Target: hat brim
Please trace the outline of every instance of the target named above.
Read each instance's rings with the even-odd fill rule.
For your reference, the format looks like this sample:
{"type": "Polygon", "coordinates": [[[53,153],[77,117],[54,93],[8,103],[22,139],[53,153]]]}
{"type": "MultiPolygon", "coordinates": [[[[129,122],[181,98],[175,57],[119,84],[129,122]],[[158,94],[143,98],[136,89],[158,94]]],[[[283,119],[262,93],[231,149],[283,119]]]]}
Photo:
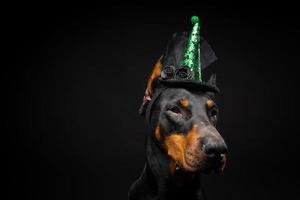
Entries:
{"type": "Polygon", "coordinates": [[[199,81],[193,80],[182,80],[170,79],[166,79],[158,78],[159,83],[167,87],[179,88],[183,88],[194,91],[209,92],[218,93],[221,91],[217,87],[210,84],[206,82],[199,81]]]}

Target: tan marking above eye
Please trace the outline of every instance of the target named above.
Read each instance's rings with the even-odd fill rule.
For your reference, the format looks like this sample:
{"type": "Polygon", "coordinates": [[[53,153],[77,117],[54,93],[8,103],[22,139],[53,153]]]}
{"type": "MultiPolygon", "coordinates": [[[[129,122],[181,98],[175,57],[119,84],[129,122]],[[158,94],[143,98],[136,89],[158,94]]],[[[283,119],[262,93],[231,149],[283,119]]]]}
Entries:
{"type": "Polygon", "coordinates": [[[209,109],[213,107],[215,104],[213,100],[209,99],[209,101],[208,99],[206,103],[207,107],[208,109],[209,107],[209,109]]]}
{"type": "Polygon", "coordinates": [[[186,98],[184,98],[179,101],[182,106],[184,107],[188,107],[190,103],[188,99],[186,98]]]}

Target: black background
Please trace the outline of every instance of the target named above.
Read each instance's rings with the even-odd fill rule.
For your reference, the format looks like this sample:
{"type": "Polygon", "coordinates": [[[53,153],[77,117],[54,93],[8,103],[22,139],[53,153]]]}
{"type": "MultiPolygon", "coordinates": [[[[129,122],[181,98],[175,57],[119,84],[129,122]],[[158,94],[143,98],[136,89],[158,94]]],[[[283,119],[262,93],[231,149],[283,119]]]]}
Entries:
{"type": "Polygon", "coordinates": [[[298,192],[297,163],[299,149],[297,121],[298,109],[297,93],[299,45],[299,16],[296,5],[280,3],[270,5],[252,4],[229,6],[215,4],[167,3],[163,4],[158,2],[147,5],[124,4],[107,6],[47,4],[43,5],[31,4],[12,6],[3,9],[8,11],[4,18],[5,24],[3,32],[7,34],[3,39],[10,45],[5,49],[9,54],[9,64],[4,64],[3,89],[3,107],[5,118],[5,131],[1,134],[9,137],[2,140],[8,160],[4,162],[8,170],[2,171],[8,178],[3,181],[9,187],[6,191],[10,198],[20,197],[27,199],[126,199],[129,185],[139,176],[144,164],[144,142],[145,128],[143,120],[137,112],[141,102],[147,78],[152,66],[162,53],[173,32],[190,30],[190,15],[198,14],[202,23],[201,35],[212,45],[219,60],[203,73],[206,78],[213,72],[217,73],[218,85],[221,90],[218,100],[220,115],[218,126],[230,149],[228,165],[223,175],[205,175],[202,180],[209,199],[276,199],[291,198],[298,192]]]}

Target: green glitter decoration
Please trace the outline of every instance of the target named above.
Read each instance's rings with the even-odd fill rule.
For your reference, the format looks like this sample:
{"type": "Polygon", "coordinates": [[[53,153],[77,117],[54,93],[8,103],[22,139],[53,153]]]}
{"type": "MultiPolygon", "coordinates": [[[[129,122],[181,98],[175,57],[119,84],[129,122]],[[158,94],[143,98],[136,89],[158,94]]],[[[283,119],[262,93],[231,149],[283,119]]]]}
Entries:
{"type": "Polygon", "coordinates": [[[185,48],[185,53],[183,58],[182,65],[189,68],[192,71],[194,80],[202,80],[201,73],[201,68],[200,49],[200,25],[199,18],[196,16],[192,16],[191,20],[193,27],[188,40],[188,44],[186,50],[185,48]]]}

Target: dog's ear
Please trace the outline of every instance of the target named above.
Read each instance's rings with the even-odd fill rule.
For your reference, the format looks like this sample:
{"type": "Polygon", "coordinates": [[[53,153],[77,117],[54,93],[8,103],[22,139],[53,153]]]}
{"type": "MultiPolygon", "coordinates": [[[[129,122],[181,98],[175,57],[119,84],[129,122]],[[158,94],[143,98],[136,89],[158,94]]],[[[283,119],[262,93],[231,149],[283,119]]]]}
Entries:
{"type": "Polygon", "coordinates": [[[143,99],[143,102],[139,110],[139,114],[143,116],[144,116],[148,103],[150,102],[154,92],[155,88],[155,84],[154,84],[157,79],[160,75],[162,70],[162,60],[163,56],[161,56],[158,60],[154,66],[150,75],[147,82],[147,85],[143,99]]]}
{"type": "MultiPolygon", "coordinates": [[[[217,87],[216,82],[216,74],[212,74],[207,82],[208,84],[213,86],[217,87]]],[[[207,92],[207,93],[213,100],[215,97],[215,93],[211,92],[207,92]]]]}

